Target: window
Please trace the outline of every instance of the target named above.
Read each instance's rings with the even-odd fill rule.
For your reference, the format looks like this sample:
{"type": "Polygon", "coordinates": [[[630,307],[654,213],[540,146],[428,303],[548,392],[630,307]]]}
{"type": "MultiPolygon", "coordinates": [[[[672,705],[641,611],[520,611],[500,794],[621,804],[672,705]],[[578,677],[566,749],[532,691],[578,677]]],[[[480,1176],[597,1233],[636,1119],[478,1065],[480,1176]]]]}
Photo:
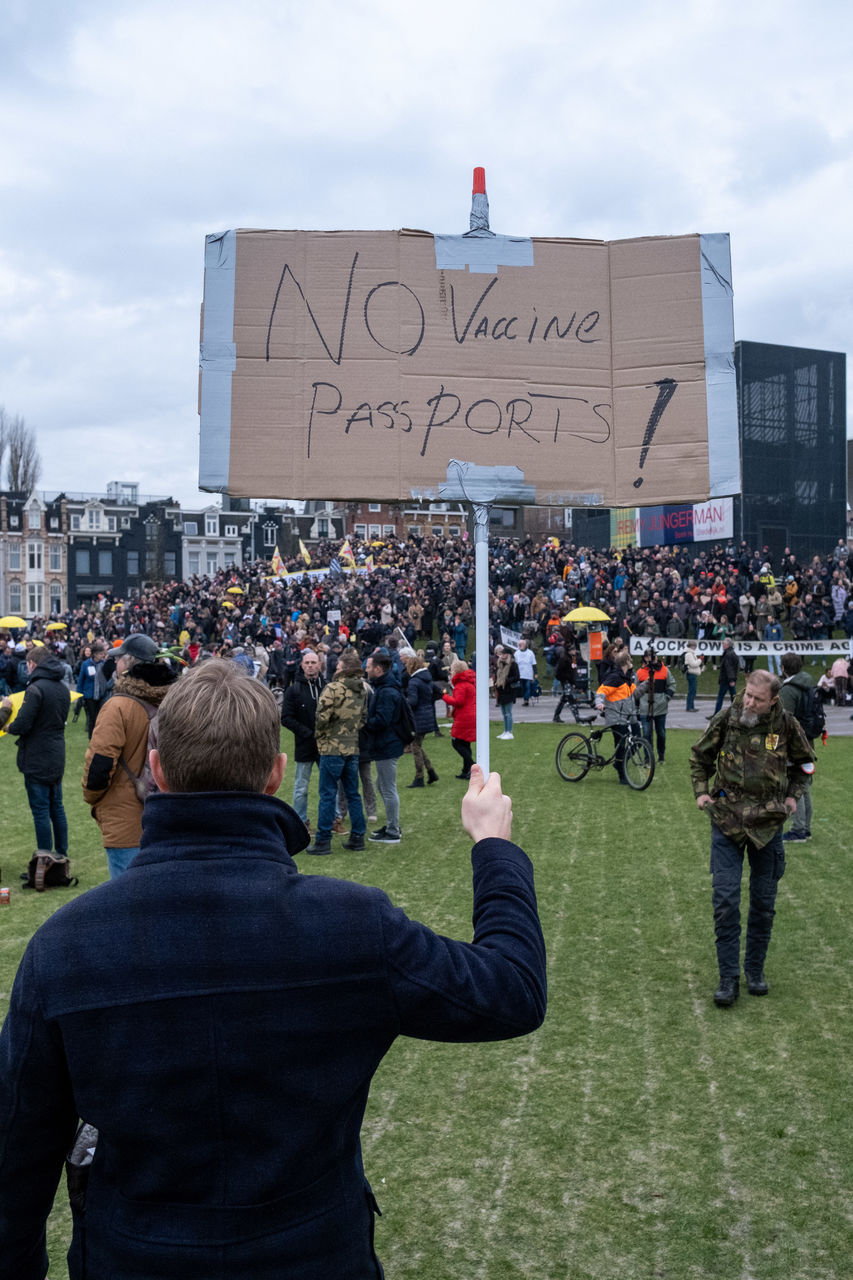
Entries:
{"type": "Polygon", "coordinates": [[[55,542],[51,542],[49,549],[49,570],[53,573],[57,573],[62,571],[62,544],[55,542]]]}
{"type": "Polygon", "coordinates": [[[184,534],[188,536],[198,536],[198,524],[194,521],[184,521],[184,534]]]}
{"type": "MultiPolygon", "coordinates": [[[[16,515],[9,515],[9,524],[10,528],[19,528],[19,517],[16,515]]],[[[20,610],[17,611],[20,612],[20,610]]]]}
{"type": "Polygon", "coordinates": [[[167,577],[172,578],[176,577],[176,553],[172,551],[168,551],[164,553],[164,572],[167,577]]]}
{"type": "Polygon", "coordinates": [[[237,556],[235,552],[227,551],[224,554],[224,563],[226,567],[236,565],[237,561],[237,556]]]}
{"type": "Polygon", "coordinates": [[[139,551],[127,551],[127,573],[129,577],[139,577],[139,551]]]}
{"type": "Polygon", "coordinates": [[[367,532],[367,526],[363,523],[357,523],[354,527],[355,536],[363,540],[366,536],[367,532]]]}
{"type": "Polygon", "coordinates": [[[236,525],[230,524],[232,525],[224,525],[224,536],[229,537],[234,537],[238,536],[238,530],[236,525]]]}
{"type": "Polygon", "coordinates": [[[150,577],[156,575],[158,560],[157,553],[155,548],[146,547],[145,556],[145,570],[146,576],[150,577]]]}
{"type": "Polygon", "coordinates": [[[368,511],[371,512],[377,512],[377,513],[381,511],[381,503],[368,503],[368,511]]]}
{"type": "Polygon", "coordinates": [[[387,537],[394,537],[396,534],[396,526],[392,524],[387,524],[383,526],[383,535],[387,537]]]}
{"type": "Polygon", "coordinates": [[[113,557],[112,550],[98,550],[98,572],[99,576],[112,577],[113,569],[113,557]]]}
{"type": "Polygon", "coordinates": [[[433,536],[438,537],[442,537],[444,532],[443,528],[440,526],[432,526],[432,531],[433,536]]]}
{"type": "Polygon", "coordinates": [[[190,576],[198,575],[200,571],[200,552],[190,552],[188,555],[188,567],[190,576]]]}
{"type": "Polygon", "coordinates": [[[87,513],[88,517],[88,528],[91,530],[97,530],[101,528],[102,511],[98,508],[89,508],[87,513]]]}
{"type": "Polygon", "coordinates": [[[50,517],[50,528],[53,530],[59,530],[59,521],[58,517],[50,517]]]}
{"type": "Polygon", "coordinates": [[[90,575],[90,551],[87,549],[77,549],[75,555],[75,560],[76,572],[78,576],[90,575]]]}
{"type": "Polygon", "coordinates": [[[116,529],[116,517],[113,515],[108,515],[106,518],[106,527],[107,531],[114,532],[116,529]]]}
{"type": "Polygon", "coordinates": [[[145,524],[145,533],[147,541],[152,542],[158,538],[159,532],[159,523],[155,520],[148,520],[145,524]]]}
{"type": "Polygon", "coordinates": [[[209,514],[205,516],[205,535],[209,537],[212,536],[218,536],[219,528],[218,516],[209,514]]]}
{"type": "Polygon", "coordinates": [[[70,525],[71,531],[79,531],[81,527],[81,516],[78,514],[72,514],[70,517],[70,525]]]}
{"type": "Polygon", "coordinates": [[[417,525],[408,525],[408,534],[411,536],[417,537],[421,536],[421,526],[417,525]]]}
{"type": "Polygon", "coordinates": [[[208,552],[206,555],[206,572],[208,576],[212,576],[216,574],[218,566],[218,556],[216,552],[208,552]]]}
{"type": "Polygon", "coordinates": [[[450,525],[448,528],[448,532],[450,536],[459,537],[460,535],[460,526],[456,525],[450,525]]]}
{"type": "Polygon", "coordinates": [[[49,590],[50,600],[50,614],[57,615],[61,612],[62,606],[62,589],[60,584],[56,583],[52,583],[49,590]]]}
{"type": "Polygon", "coordinates": [[[32,571],[41,571],[43,566],[43,548],[41,542],[28,542],[28,568],[32,571]]]}
{"type": "Polygon", "coordinates": [[[263,545],[266,547],[275,547],[277,539],[276,536],[276,525],[272,524],[265,524],[263,530],[263,545]]]}
{"type": "Polygon", "coordinates": [[[11,582],[9,589],[9,599],[10,613],[20,615],[22,607],[22,588],[20,582],[11,582]]]}
{"type": "Polygon", "coordinates": [[[369,524],[369,536],[372,538],[377,538],[380,536],[381,528],[380,524],[369,524]]]}
{"type": "Polygon", "coordinates": [[[329,535],[329,523],[328,518],[323,517],[318,519],[317,525],[319,538],[327,538],[329,535]]]}
{"type": "Polygon", "coordinates": [[[21,556],[22,549],[20,542],[10,542],[8,545],[8,570],[13,571],[20,572],[22,567],[21,556]]]}
{"type": "Polygon", "coordinates": [[[28,529],[33,530],[39,530],[41,527],[41,513],[40,509],[34,507],[29,509],[28,514],[28,529]]]}
{"type": "Polygon", "coordinates": [[[42,583],[28,583],[27,589],[28,613],[31,615],[42,614],[44,605],[44,591],[42,583]]]}
{"type": "Polygon", "coordinates": [[[121,516],[121,529],[129,529],[131,521],[129,516],[121,516]]]}

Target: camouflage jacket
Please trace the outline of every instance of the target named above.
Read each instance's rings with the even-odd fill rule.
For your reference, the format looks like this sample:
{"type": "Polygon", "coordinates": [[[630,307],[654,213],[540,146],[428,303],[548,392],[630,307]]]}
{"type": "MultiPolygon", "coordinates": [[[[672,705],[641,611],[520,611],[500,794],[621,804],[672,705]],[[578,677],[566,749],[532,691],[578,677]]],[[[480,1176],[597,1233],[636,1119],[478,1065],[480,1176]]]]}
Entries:
{"type": "Polygon", "coordinates": [[[742,727],[738,720],[744,696],[739,693],[730,707],[714,717],[702,737],[692,748],[690,767],[694,793],[697,798],[707,792],[714,802],[709,810],[713,823],[735,842],[747,839],[759,849],[771,840],[787,817],[785,797],[799,798],[806,786],[814,756],[798,722],[778,702],[751,728],[742,727]]]}
{"type": "Polygon", "coordinates": [[[323,688],[317,706],[315,725],[315,736],[319,755],[359,756],[359,731],[366,721],[368,689],[362,676],[356,674],[348,676],[338,675],[323,688]]]}

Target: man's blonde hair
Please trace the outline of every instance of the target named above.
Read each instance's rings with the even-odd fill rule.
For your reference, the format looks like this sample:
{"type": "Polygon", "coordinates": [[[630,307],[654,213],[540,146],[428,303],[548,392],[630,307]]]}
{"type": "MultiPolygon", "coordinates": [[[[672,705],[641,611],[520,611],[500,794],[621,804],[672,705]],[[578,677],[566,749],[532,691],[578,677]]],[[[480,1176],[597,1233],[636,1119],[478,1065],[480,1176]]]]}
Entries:
{"type": "Polygon", "coordinates": [[[163,774],[171,792],[235,791],[263,793],[280,748],[279,712],[271,690],[230,661],[213,660],[184,674],[165,696],[158,713],[158,748],[163,774]]]}

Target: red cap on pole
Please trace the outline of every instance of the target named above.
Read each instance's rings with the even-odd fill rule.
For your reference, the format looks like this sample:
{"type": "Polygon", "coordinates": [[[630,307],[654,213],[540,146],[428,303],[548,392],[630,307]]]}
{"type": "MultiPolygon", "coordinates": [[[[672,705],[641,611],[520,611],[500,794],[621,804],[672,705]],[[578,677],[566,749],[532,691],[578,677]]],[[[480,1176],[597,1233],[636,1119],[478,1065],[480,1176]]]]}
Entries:
{"type": "Polygon", "coordinates": [[[475,167],[473,171],[473,195],[482,194],[486,194],[485,168],[481,167],[475,167]]]}

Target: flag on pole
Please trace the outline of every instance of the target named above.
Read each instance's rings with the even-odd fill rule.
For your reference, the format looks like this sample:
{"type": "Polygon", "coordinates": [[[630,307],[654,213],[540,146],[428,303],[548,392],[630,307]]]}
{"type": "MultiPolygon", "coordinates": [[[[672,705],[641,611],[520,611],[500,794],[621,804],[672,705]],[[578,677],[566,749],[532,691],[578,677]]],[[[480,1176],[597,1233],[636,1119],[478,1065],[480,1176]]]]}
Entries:
{"type": "Polygon", "coordinates": [[[553,549],[558,551],[560,544],[557,538],[552,536],[546,539],[546,544],[550,546],[553,549]]]}
{"type": "Polygon", "coordinates": [[[271,565],[274,577],[282,577],[286,575],[286,570],[280,554],[278,546],[276,544],[272,558],[271,565]]]}
{"type": "Polygon", "coordinates": [[[372,553],[366,557],[365,564],[369,572],[374,569],[374,557],[372,553]]]}
{"type": "Polygon", "coordinates": [[[300,553],[306,566],[311,565],[311,557],[301,537],[299,540],[299,547],[300,553]]]}
{"type": "Polygon", "coordinates": [[[344,540],[339,552],[339,557],[342,563],[348,562],[350,564],[354,567],[355,563],[354,555],[348,538],[344,540]]]}

